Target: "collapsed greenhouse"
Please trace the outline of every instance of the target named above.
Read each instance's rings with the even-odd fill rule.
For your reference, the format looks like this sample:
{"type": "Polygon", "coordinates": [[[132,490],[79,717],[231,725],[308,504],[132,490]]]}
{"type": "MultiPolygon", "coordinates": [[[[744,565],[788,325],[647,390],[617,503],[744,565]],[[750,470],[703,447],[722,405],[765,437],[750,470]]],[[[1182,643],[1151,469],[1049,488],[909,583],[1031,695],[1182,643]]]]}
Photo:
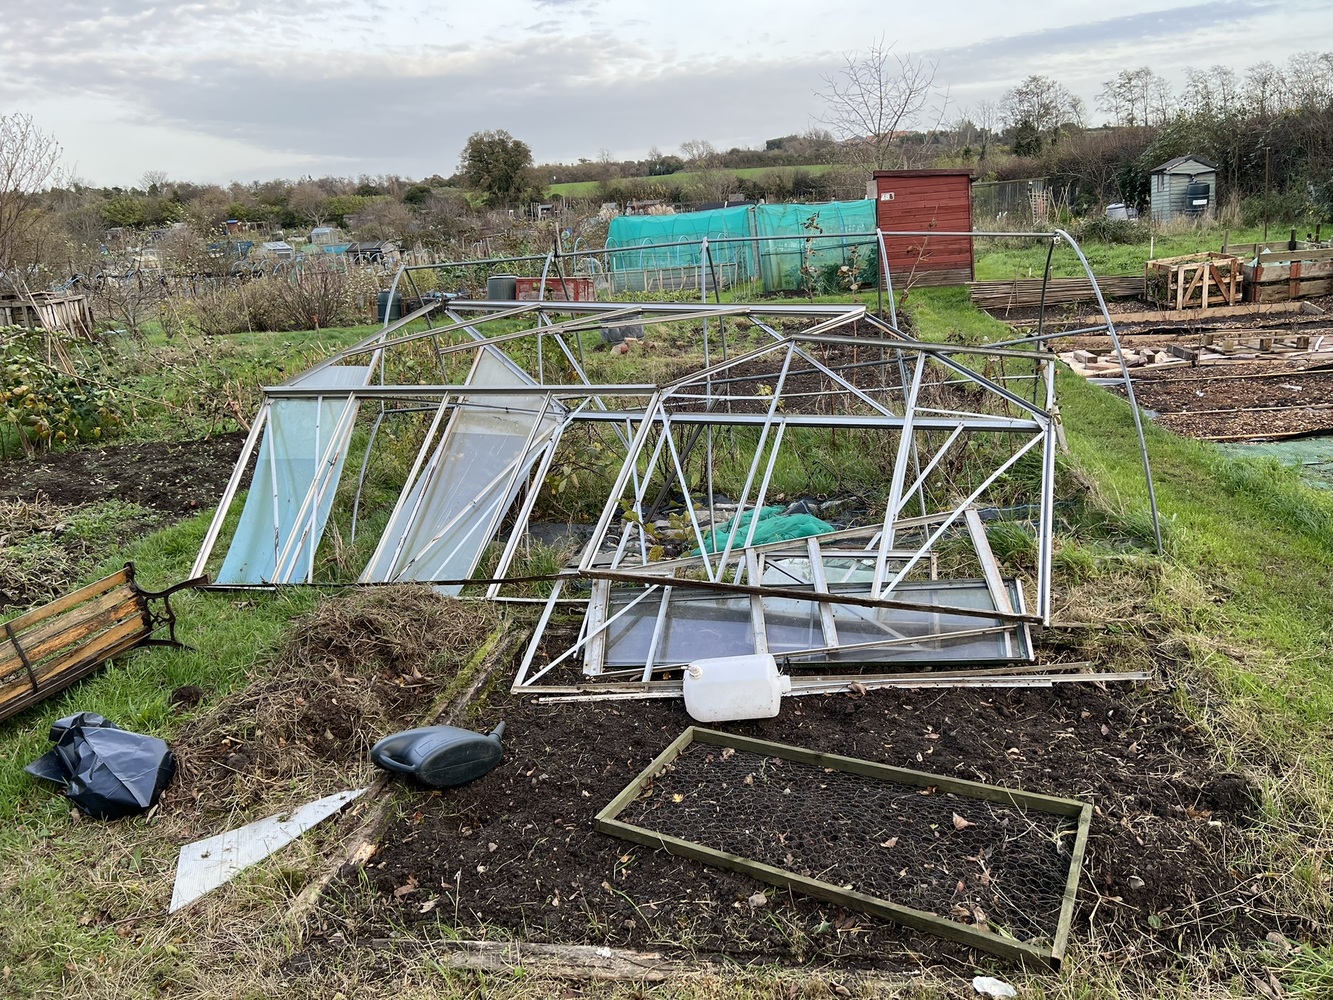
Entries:
{"type": "MultiPolygon", "coordinates": [[[[399,280],[417,291],[416,309],[284,384],[265,388],[263,402],[193,569],[221,587],[422,582],[455,596],[535,606],[536,622],[513,688],[558,698],[678,696],[681,667],[698,658],[767,652],[785,664],[795,694],[941,678],[960,683],[1059,679],[1057,668],[1035,664],[1031,628],[1050,621],[1056,456],[1061,432],[1055,394],[1055,364],[1040,333],[987,347],[916,340],[899,328],[889,285],[887,318],[860,304],[478,301],[431,290],[434,265],[405,269],[399,280]],[[1026,582],[1003,572],[993,546],[1016,535],[1032,556],[1026,582]]],[[[1038,237],[1074,245],[1063,233],[1038,237]]]]}

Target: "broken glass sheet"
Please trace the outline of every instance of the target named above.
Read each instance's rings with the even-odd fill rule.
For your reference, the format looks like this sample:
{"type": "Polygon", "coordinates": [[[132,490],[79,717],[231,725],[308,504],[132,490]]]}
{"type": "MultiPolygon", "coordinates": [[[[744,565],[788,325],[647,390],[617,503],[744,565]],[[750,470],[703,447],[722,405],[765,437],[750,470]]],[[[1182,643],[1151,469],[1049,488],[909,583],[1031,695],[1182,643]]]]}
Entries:
{"type": "MultiPolygon", "coordinates": [[[[340,423],[350,430],[348,408],[355,409],[358,403],[341,392],[333,398],[271,400],[252,480],[237,527],[215,582],[221,584],[258,584],[307,580],[307,571],[331,508],[346,452],[346,434],[341,442],[332,440],[340,423]],[[325,482],[322,497],[307,496],[318,486],[317,478],[325,482]],[[320,468],[327,467],[327,475],[320,476],[320,468]]],[[[367,366],[331,366],[311,372],[293,384],[341,390],[366,384],[372,369],[367,366]]]]}
{"type": "MultiPolygon", "coordinates": [[[[501,516],[564,416],[564,408],[536,393],[463,396],[415,484],[401,495],[373,556],[361,576],[361,582],[455,580],[470,577],[501,516]]],[[[491,349],[482,350],[468,383],[483,387],[512,385],[530,379],[491,349]]],[[[457,594],[461,586],[441,586],[441,593],[457,594]]]]}
{"type": "Polygon", "coordinates": [[[227,882],[243,869],[258,862],[299,837],[306,831],[339,811],[367,790],[363,788],[333,794],[290,811],[277,814],[244,826],[182,846],[179,853],[176,877],[169,912],[174,912],[227,882]]]}
{"type": "MultiPolygon", "coordinates": [[[[820,651],[810,662],[887,663],[1010,662],[1031,657],[1026,626],[998,619],[954,613],[830,604],[837,636],[837,649],[828,651],[817,602],[780,597],[763,597],[762,601],[768,653],[800,659],[802,654],[820,651]]],[[[673,589],[655,662],[662,666],[684,664],[700,658],[754,654],[756,650],[751,601],[748,596],[728,597],[678,586],[673,589]]],[[[608,626],[604,670],[642,667],[647,657],[661,605],[656,594],[638,604],[608,626]]],[[[951,605],[993,611],[993,603],[984,580],[915,581],[900,585],[893,594],[895,600],[926,605],[951,605]]],[[[614,616],[641,593],[641,587],[612,587],[607,618],[614,616]]],[[[1021,594],[1013,580],[1006,583],[1016,607],[1021,607],[1021,594]]]]}

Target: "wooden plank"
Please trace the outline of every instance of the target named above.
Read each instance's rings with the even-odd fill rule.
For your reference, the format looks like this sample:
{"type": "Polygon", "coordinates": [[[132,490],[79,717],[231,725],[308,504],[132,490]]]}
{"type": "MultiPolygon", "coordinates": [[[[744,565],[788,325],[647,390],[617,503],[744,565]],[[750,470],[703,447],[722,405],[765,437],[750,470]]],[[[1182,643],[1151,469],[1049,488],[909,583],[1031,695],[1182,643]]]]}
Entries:
{"type": "Polygon", "coordinates": [[[1057,964],[1063,959],[1067,946],[1077,892],[1080,873],[1082,868],[1093,811],[1093,806],[1086,802],[1080,814],[1075,840],[1070,857],[1070,868],[1063,896],[1060,915],[1052,946],[1052,957],[1057,964]]]}
{"type": "Polygon", "coordinates": [[[24,613],[9,621],[10,628],[17,633],[34,622],[53,616],[71,608],[116,586],[129,582],[130,572],[128,567],[88,585],[43,606],[24,613]]]}
{"type": "Polygon", "coordinates": [[[80,664],[86,661],[97,663],[111,655],[107,650],[119,647],[123,641],[132,640],[131,645],[138,643],[149,634],[148,627],[140,620],[128,620],[96,634],[84,644],[67,650],[64,655],[46,661],[35,673],[40,686],[59,676],[73,664],[80,664]]]}
{"type": "Polygon", "coordinates": [[[1327,249],[1293,250],[1295,251],[1282,250],[1264,253],[1258,256],[1258,265],[1265,268],[1271,266],[1289,263],[1294,261],[1313,262],[1320,262],[1333,261],[1333,248],[1327,249]]]}
{"type": "Polygon", "coordinates": [[[139,645],[144,635],[132,627],[136,623],[128,623],[116,631],[124,634],[107,633],[100,637],[96,646],[80,651],[77,658],[61,664],[59,671],[40,679],[39,688],[35,691],[25,682],[17,681],[0,689],[0,720],[12,716],[62,690],[96,670],[102,663],[139,645]]]}
{"type": "Polygon", "coordinates": [[[829,768],[887,781],[924,788],[932,786],[970,798],[1038,809],[1059,816],[1078,816],[1086,804],[1082,801],[1006,788],[939,774],[919,771],[747,737],[699,727],[691,727],[693,731],[692,741],[722,747],[729,747],[761,755],[775,756],[820,768],[829,768]]]}
{"type": "MultiPolygon", "coordinates": [[[[1237,316],[1272,316],[1305,314],[1304,306],[1309,303],[1297,304],[1278,303],[1264,304],[1250,302],[1209,309],[1209,318],[1217,318],[1237,316]]],[[[1171,310],[1147,310],[1130,313],[1114,314],[1112,318],[1118,327],[1129,324],[1152,323],[1179,323],[1183,317],[1171,310]]],[[[1088,327],[1103,322],[1102,317],[1085,315],[1068,319],[1054,318],[1047,321],[1052,325],[1071,326],[1078,328],[1088,327]]],[[[1121,330],[1120,337],[1142,335],[1121,330]]]]}
{"type": "Polygon", "coordinates": [[[1248,289],[1248,297],[1251,302],[1266,303],[1291,301],[1298,298],[1319,296],[1333,294],[1333,277],[1299,281],[1295,295],[1289,284],[1251,284],[1248,289]]]}
{"type": "Polygon", "coordinates": [[[665,849],[668,853],[750,876],[771,885],[798,892],[883,919],[1023,963],[1056,964],[1048,953],[1032,945],[987,932],[931,914],[770,866],[763,863],[618,821],[598,819],[594,824],[599,831],[655,849],[665,849]]]}
{"type": "MultiPolygon", "coordinates": [[[[52,655],[67,647],[128,618],[143,621],[142,605],[137,594],[127,588],[112,591],[65,614],[38,624],[14,636],[29,663],[35,667],[52,655]]],[[[20,669],[21,659],[16,653],[0,661],[0,677],[7,676],[12,670],[20,669]]]]}
{"type": "Polygon", "coordinates": [[[616,816],[645,789],[653,777],[678,756],[693,740],[698,727],[688,727],[644,769],[605,807],[597,815],[596,820],[610,819],[616,816]]]}
{"type": "Polygon", "coordinates": [[[1323,261],[1313,262],[1301,260],[1277,263],[1266,260],[1257,265],[1245,265],[1243,269],[1246,282],[1254,283],[1285,282],[1295,276],[1301,278],[1317,278],[1333,276],[1333,259],[1323,261]]]}

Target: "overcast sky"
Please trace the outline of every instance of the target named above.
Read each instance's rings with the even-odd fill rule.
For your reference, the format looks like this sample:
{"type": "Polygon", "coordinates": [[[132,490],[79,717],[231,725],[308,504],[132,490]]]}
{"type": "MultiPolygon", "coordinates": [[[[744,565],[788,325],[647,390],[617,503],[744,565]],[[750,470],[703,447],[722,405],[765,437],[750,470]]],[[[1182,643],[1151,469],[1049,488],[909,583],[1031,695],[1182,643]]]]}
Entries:
{"type": "Polygon", "coordinates": [[[617,158],[641,158],[653,144],[670,153],[688,139],[707,139],[723,149],[807,129],[821,115],[820,78],[882,34],[900,52],[938,60],[937,82],[949,86],[952,114],[998,96],[1030,73],[1051,76],[1085,99],[1096,123],[1095,94],[1117,71],[1147,64],[1179,87],[1186,67],[1228,63],[1239,72],[1262,59],[1281,64],[1299,50],[1333,51],[1333,0],[1116,1],[952,0],[948,3],[820,2],[781,0],[431,0],[4,0],[0,28],[0,112],[28,112],[65,147],[65,167],[92,184],[134,184],[148,169],[195,181],[393,173],[413,177],[452,173],[470,132],[501,127],[529,143],[538,162],[594,158],[603,147],[617,158]]]}

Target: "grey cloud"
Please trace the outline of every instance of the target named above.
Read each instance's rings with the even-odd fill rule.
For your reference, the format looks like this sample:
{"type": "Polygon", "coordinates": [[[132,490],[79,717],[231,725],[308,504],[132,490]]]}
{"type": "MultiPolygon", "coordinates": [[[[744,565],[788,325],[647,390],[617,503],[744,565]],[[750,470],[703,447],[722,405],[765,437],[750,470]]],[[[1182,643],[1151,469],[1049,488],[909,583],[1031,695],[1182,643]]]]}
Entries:
{"type": "Polygon", "coordinates": [[[622,149],[645,149],[654,144],[669,148],[690,137],[710,137],[719,142],[754,142],[801,127],[809,112],[818,65],[741,67],[725,62],[604,83],[588,77],[607,41],[531,40],[458,69],[444,61],[439,71],[409,77],[393,73],[391,64],[365,62],[353,70],[315,76],[213,60],[193,64],[189,79],[164,86],[150,77],[134,80],[134,104],[142,108],[145,122],[249,142],[263,149],[322,159],[339,158],[352,171],[451,172],[468,134],[478,129],[504,128],[531,144],[538,159],[571,159],[601,145],[622,149]],[[750,135],[736,135],[736,120],[744,120],[750,135]]]}
{"type": "MultiPolygon", "coordinates": [[[[1212,27],[1236,24],[1268,15],[1280,7],[1272,0],[1217,0],[1111,18],[1095,22],[1046,29],[997,38],[971,46],[937,50],[927,55],[940,60],[940,77],[957,84],[988,80],[1017,68],[1022,76],[1043,72],[1040,60],[1072,53],[1095,53],[1115,44],[1174,39],[1201,25],[1212,27]]],[[[1199,61],[1210,61],[1204,53],[1199,61]]]]}

